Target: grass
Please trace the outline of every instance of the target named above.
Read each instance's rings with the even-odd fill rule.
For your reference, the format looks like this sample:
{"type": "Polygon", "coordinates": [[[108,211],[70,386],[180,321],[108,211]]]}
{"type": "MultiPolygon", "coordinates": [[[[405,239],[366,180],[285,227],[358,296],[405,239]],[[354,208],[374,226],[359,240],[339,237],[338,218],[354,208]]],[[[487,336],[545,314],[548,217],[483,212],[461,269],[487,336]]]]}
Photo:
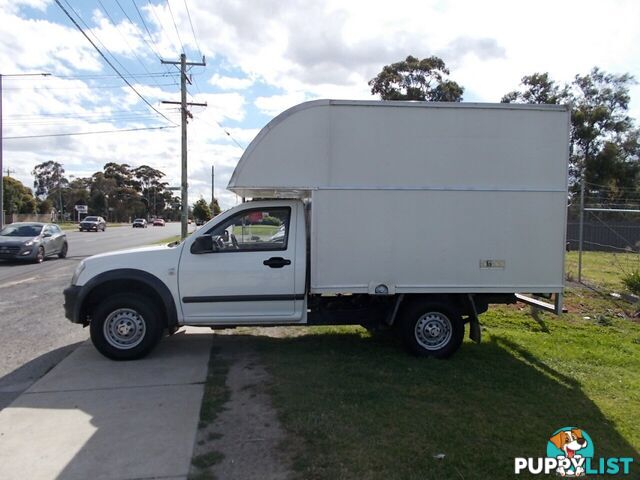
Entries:
{"type": "MultiPolygon", "coordinates": [[[[640,269],[640,255],[633,253],[587,252],[583,252],[583,263],[582,267],[583,281],[599,286],[616,290],[621,290],[625,289],[622,280],[622,275],[640,269]]],[[[573,280],[577,280],[578,274],[578,252],[571,251],[566,254],[566,272],[573,280]]]]}
{"type": "Polygon", "coordinates": [[[181,239],[181,235],[174,235],[162,239],[158,241],[153,243],[152,245],[165,245],[178,241],[178,243],[181,239]]]}
{"type": "Polygon", "coordinates": [[[215,432],[209,432],[205,434],[205,429],[215,421],[218,415],[222,410],[225,403],[229,400],[230,392],[226,384],[226,379],[229,367],[228,363],[220,357],[216,348],[212,347],[209,360],[207,376],[200,412],[199,430],[197,434],[198,441],[196,443],[202,453],[193,456],[191,463],[193,467],[187,477],[191,480],[215,479],[215,475],[211,472],[210,468],[224,460],[224,454],[212,448],[207,443],[219,439],[220,435],[215,432]]]}
{"type": "MultiPolygon", "coordinates": [[[[360,327],[293,328],[282,338],[255,336],[251,338],[271,376],[269,391],[289,439],[281,447],[292,454],[294,478],[315,480],[326,479],[513,479],[514,457],[545,457],[547,440],[560,427],[577,426],[587,431],[594,441],[596,458],[629,456],[636,459],[629,479],[640,476],[640,430],[636,427],[640,412],[640,322],[632,316],[635,307],[588,288],[572,286],[566,289],[565,304],[570,312],[560,317],[532,311],[529,307],[518,305],[494,307],[481,316],[483,341],[478,346],[466,339],[457,355],[445,362],[408,356],[395,338],[373,337],[360,327]]],[[[583,276],[595,285],[611,289],[622,288],[620,264],[631,266],[638,260],[630,254],[585,253],[583,276]]],[[[227,367],[219,364],[208,382],[202,421],[210,423],[226,400],[223,385],[227,367]]],[[[567,255],[568,271],[576,266],[576,254],[567,255]]],[[[241,333],[252,334],[252,329],[241,329],[241,333]]]]}
{"type": "MultiPolygon", "coordinates": [[[[286,447],[294,450],[294,468],[298,479],[368,479],[513,478],[513,464],[515,456],[544,456],[548,437],[558,428],[575,424],[588,431],[596,445],[596,456],[630,456],[639,459],[640,437],[636,422],[640,415],[640,325],[612,315],[602,324],[599,319],[584,320],[581,313],[558,318],[543,314],[537,322],[525,309],[501,306],[482,316],[484,342],[478,345],[465,341],[460,351],[449,361],[422,360],[406,355],[395,341],[375,339],[359,327],[310,328],[307,335],[277,339],[260,337],[255,340],[273,379],[271,394],[284,426],[294,440],[286,447]]],[[[603,300],[590,298],[590,306],[603,300]]]]}

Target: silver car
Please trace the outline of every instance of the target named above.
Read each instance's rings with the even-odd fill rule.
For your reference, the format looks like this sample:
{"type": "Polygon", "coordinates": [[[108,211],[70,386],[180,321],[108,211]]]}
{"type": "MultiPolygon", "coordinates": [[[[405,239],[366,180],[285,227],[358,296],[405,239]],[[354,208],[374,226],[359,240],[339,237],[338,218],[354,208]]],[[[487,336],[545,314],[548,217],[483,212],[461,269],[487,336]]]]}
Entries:
{"type": "Polygon", "coordinates": [[[0,232],[0,259],[11,260],[24,260],[42,263],[47,256],[56,255],[60,258],[66,258],[68,251],[68,245],[66,234],[55,224],[19,222],[7,225],[0,232]]]}

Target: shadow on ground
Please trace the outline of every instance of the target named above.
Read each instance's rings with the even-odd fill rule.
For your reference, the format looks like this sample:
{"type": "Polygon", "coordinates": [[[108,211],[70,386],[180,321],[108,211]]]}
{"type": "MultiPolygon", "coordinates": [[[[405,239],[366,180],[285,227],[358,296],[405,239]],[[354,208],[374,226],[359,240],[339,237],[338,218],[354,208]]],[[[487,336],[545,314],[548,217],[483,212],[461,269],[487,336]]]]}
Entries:
{"type": "Polygon", "coordinates": [[[0,378],[0,410],[6,407],[22,393],[26,390],[36,381],[43,376],[50,370],[78,347],[83,342],[78,342],[50,351],[24,364],[18,368],[0,378]]]}
{"type": "MultiPolygon", "coordinates": [[[[517,344],[495,335],[480,345],[466,343],[455,357],[445,362],[407,356],[395,341],[373,338],[359,331],[352,333],[315,333],[294,337],[277,338],[254,336],[251,341],[260,352],[272,377],[271,392],[283,424],[292,436],[288,446],[295,451],[295,468],[300,478],[311,479],[351,478],[384,479],[458,478],[463,479],[514,478],[514,457],[545,457],[548,438],[560,427],[576,426],[587,431],[595,443],[595,457],[633,457],[636,463],[630,479],[638,476],[639,453],[617,430],[574,378],[553,369],[517,344]]],[[[224,349],[224,338],[217,343],[224,349]]]]}

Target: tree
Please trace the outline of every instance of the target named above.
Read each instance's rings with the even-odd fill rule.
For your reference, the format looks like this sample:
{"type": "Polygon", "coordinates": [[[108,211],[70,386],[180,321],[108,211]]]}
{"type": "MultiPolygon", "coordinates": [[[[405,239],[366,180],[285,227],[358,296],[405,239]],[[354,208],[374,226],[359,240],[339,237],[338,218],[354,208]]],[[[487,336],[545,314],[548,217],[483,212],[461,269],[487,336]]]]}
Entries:
{"type": "Polygon", "coordinates": [[[524,76],[521,80],[521,85],[523,85],[523,90],[510,92],[504,96],[500,102],[505,103],[549,104],[555,104],[566,103],[569,97],[568,86],[560,86],[550,78],[548,72],[543,73],[535,73],[529,76],[524,76]]]}
{"type": "Polygon", "coordinates": [[[428,57],[421,60],[409,55],[405,60],[384,66],[381,72],[374,78],[368,82],[372,94],[379,94],[382,100],[409,100],[430,101],[461,102],[464,88],[454,81],[447,78],[450,73],[443,60],[435,56],[428,57]]]}
{"type": "Polygon", "coordinates": [[[570,172],[573,194],[578,191],[580,178],[587,182],[587,193],[594,202],[624,202],[629,195],[638,197],[634,190],[640,171],[640,146],[638,142],[640,135],[628,113],[628,105],[630,100],[629,89],[634,82],[633,77],[628,74],[617,75],[604,72],[595,66],[588,74],[575,76],[571,84],[559,85],[551,79],[547,73],[538,73],[523,77],[521,90],[508,93],[502,98],[502,102],[571,104],[570,172]]]}
{"type": "Polygon", "coordinates": [[[33,197],[31,189],[23,185],[19,180],[5,176],[3,179],[3,203],[7,213],[9,214],[18,213],[36,213],[37,209],[36,201],[33,197]]]}
{"type": "Polygon", "coordinates": [[[59,211],[63,212],[62,190],[68,185],[68,181],[64,175],[65,171],[60,163],[53,161],[46,161],[35,166],[32,172],[35,178],[34,185],[35,191],[35,195],[40,198],[50,198],[58,207],[59,211]]]}
{"type": "Polygon", "coordinates": [[[193,216],[198,220],[207,221],[211,219],[212,217],[210,208],[206,201],[202,197],[193,205],[193,216]]]}
{"type": "Polygon", "coordinates": [[[209,207],[211,211],[213,216],[216,216],[221,213],[221,209],[219,205],[218,200],[214,198],[214,199],[209,205],[209,207]]]}

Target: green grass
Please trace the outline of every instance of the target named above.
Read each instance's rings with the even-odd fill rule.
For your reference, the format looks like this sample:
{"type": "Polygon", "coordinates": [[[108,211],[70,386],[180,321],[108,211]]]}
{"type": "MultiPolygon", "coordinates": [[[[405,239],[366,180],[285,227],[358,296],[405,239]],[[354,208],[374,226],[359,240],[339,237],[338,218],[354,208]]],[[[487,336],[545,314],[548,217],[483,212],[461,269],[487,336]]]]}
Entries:
{"type": "MultiPolygon", "coordinates": [[[[611,289],[621,290],[625,289],[622,280],[623,273],[629,273],[640,268],[640,255],[633,253],[583,252],[582,272],[583,280],[591,284],[611,289]]],[[[578,252],[571,251],[566,254],[565,265],[565,269],[569,279],[577,281],[578,273],[578,252]]]]}
{"type": "MultiPolygon", "coordinates": [[[[514,457],[545,457],[547,440],[560,427],[577,426],[587,431],[595,443],[595,458],[629,456],[636,460],[629,479],[640,476],[640,431],[636,425],[640,414],[640,321],[632,317],[634,307],[588,288],[568,287],[564,301],[570,313],[558,317],[544,313],[532,314],[530,308],[520,305],[493,307],[481,317],[483,341],[478,346],[466,339],[457,355],[445,362],[408,356],[395,338],[373,337],[360,327],[321,327],[290,330],[292,335],[279,338],[251,336],[271,377],[269,391],[289,439],[281,446],[292,455],[294,478],[305,479],[513,479],[514,457]]],[[[632,266],[639,258],[630,254],[585,253],[584,274],[587,281],[607,289],[622,289],[620,264],[632,266]]],[[[227,399],[223,386],[227,366],[216,363],[218,369],[210,373],[203,416],[209,424],[227,399]]],[[[576,266],[576,253],[567,255],[568,270],[576,266]]]]}
{"type": "Polygon", "coordinates": [[[196,467],[200,469],[206,469],[221,462],[224,458],[224,454],[220,452],[215,451],[211,451],[201,455],[196,456],[192,460],[192,464],[196,467]]]}
{"type": "Polygon", "coordinates": [[[640,326],[626,319],[612,317],[604,327],[597,320],[585,321],[579,313],[559,318],[544,314],[538,323],[525,310],[501,306],[482,316],[483,341],[479,346],[466,340],[459,352],[447,362],[409,357],[395,341],[375,339],[359,327],[317,328],[302,336],[277,339],[260,337],[256,341],[272,377],[271,393],[282,422],[292,439],[287,447],[293,450],[297,479],[429,479],[452,478],[477,479],[513,478],[513,459],[517,456],[544,456],[548,437],[561,426],[578,425],[590,434],[596,446],[596,456],[631,456],[639,460],[640,436],[636,423],[640,415],[640,326]],[[444,453],[445,459],[434,458],[444,453]]]}
{"type": "Polygon", "coordinates": [[[166,245],[181,240],[181,235],[174,235],[162,239],[158,241],[153,243],[152,245],[166,245]]]}
{"type": "Polygon", "coordinates": [[[209,361],[207,377],[205,387],[200,413],[200,419],[199,428],[203,428],[214,422],[218,414],[230,397],[230,392],[226,384],[226,378],[229,367],[228,362],[219,356],[216,348],[212,347],[209,361]]]}

